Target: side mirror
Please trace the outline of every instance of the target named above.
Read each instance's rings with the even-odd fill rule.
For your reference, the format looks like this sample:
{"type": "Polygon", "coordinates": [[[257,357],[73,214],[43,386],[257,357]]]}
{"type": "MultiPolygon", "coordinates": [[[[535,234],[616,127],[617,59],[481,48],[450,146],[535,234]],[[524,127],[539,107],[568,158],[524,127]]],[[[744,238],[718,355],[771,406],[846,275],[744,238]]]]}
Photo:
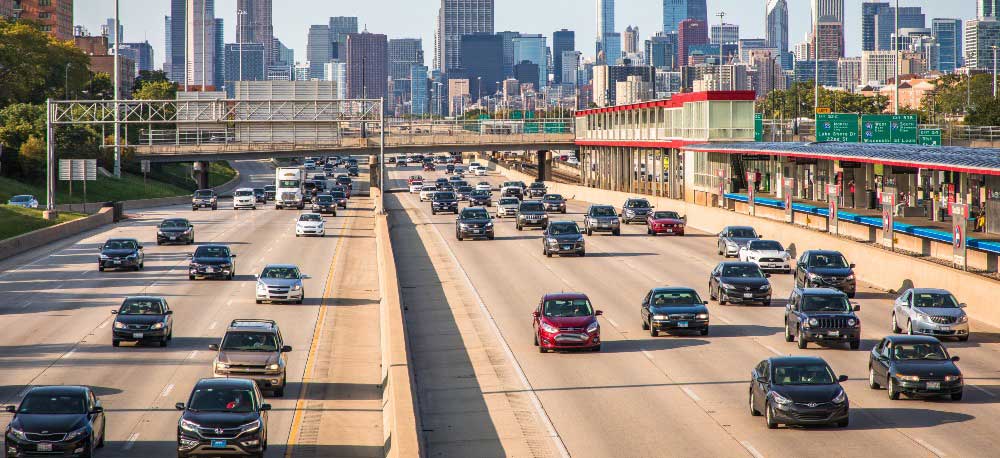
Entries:
{"type": "Polygon", "coordinates": [[[143,245],[138,245],[138,249],[143,249],[143,245]]]}
{"type": "Polygon", "coordinates": [[[185,256],[190,259],[191,258],[193,258],[193,253],[189,253],[185,256]]]}
{"type": "Polygon", "coordinates": [[[220,350],[219,349],[219,344],[211,344],[208,346],[209,350],[216,351],[220,350]]]}
{"type": "Polygon", "coordinates": [[[270,411],[272,407],[270,404],[261,404],[260,409],[262,411],[270,411]]]}
{"type": "Polygon", "coordinates": [[[960,361],[960,357],[958,356],[952,356],[951,361],[956,362],[960,361]]]}
{"type": "Polygon", "coordinates": [[[703,301],[703,305],[708,305],[709,303],[709,301],[703,301]]]}
{"type": "Polygon", "coordinates": [[[118,310],[111,310],[111,314],[118,314],[118,310]]]}
{"type": "Polygon", "coordinates": [[[173,315],[174,313],[174,311],[173,310],[169,310],[164,314],[169,315],[173,315]]]}
{"type": "Polygon", "coordinates": [[[237,257],[237,255],[235,254],[231,254],[230,257],[233,258],[237,257]]]}
{"type": "Polygon", "coordinates": [[[253,276],[255,280],[259,280],[259,278],[260,278],[258,274],[254,274],[253,276]]]}
{"type": "Polygon", "coordinates": [[[845,382],[848,380],[848,376],[846,375],[840,375],[838,378],[838,382],[845,382]]]}
{"type": "Polygon", "coordinates": [[[791,309],[792,311],[792,304],[788,303],[790,304],[786,304],[785,308],[790,311],[791,309]]]}
{"type": "Polygon", "coordinates": [[[961,308],[967,308],[967,304],[965,303],[960,303],[959,306],[961,308]]]}
{"type": "Polygon", "coordinates": [[[175,409],[177,410],[181,410],[181,411],[185,410],[185,404],[181,402],[179,402],[175,404],[175,409]]]}
{"type": "Polygon", "coordinates": [[[598,310],[595,312],[595,316],[601,316],[603,315],[603,311],[602,310],[598,310]]]}
{"type": "Polygon", "coordinates": [[[861,310],[861,306],[856,304],[854,306],[853,304],[852,310],[855,312],[857,312],[861,310]]]}
{"type": "Polygon", "coordinates": [[[300,277],[303,279],[311,279],[311,276],[309,275],[304,274],[300,277]]]}
{"type": "Polygon", "coordinates": [[[541,316],[540,312],[536,311],[535,311],[531,313],[534,318],[539,318],[541,316]]]}
{"type": "Polygon", "coordinates": [[[767,383],[767,379],[765,377],[761,376],[756,378],[756,382],[764,384],[767,383]]]}
{"type": "Polygon", "coordinates": [[[286,345],[281,348],[281,352],[286,353],[286,352],[290,352],[294,349],[290,346],[286,345]]]}
{"type": "Polygon", "coordinates": [[[98,405],[99,406],[95,406],[91,411],[92,414],[100,413],[104,412],[104,408],[103,407],[98,405]]]}
{"type": "Polygon", "coordinates": [[[9,405],[5,407],[5,411],[11,413],[16,413],[16,406],[12,405],[9,405]]]}
{"type": "Polygon", "coordinates": [[[856,267],[856,264],[852,263],[848,266],[850,266],[851,269],[852,267],[852,269],[856,267]]]}
{"type": "Polygon", "coordinates": [[[765,273],[765,278],[770,278],[773,276],[769,273],[765,273]]]}

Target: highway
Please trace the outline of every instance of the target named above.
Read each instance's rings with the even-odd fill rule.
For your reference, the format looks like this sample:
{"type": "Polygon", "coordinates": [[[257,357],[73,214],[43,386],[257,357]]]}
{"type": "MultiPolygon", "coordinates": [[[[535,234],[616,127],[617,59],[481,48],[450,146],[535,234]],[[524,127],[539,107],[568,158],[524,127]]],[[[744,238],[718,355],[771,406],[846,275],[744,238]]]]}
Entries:
{"type": "MultiPolygon", "coordinates": [[[[394,240],[418,374],[418,385],[428,456],[461,456],[472,441],[475,452],[463,456],[706,457],[814,457],[875,455],[883,457],[995,456],[1000,442],[1000,385],[996,374],[1000,363],[1000,331],[972,319],[973,334],[969,343],[945,342],[953,355],[959,355],[966,382],[965,398],[958,403],[947,400],[889,400],[885,390],[870,390],[867,384],[868,351],[889,331],[891,296],[869,288],[858,289],[863,340],[861,350],[813,345],[804,351],[783,340],[784,303],[793,285],[791,275],[773,275],[774,301],[770,307],[709,304],[713,324],[710,335],[676,334],[654,338],[641,328],[639,309],[641,299],[652,286],[692,286],[707,300],[708,273],[722,258],[716,254],[716,237],[689,227],[685,237],[649,237],[643,225],[623,226],[622,236],[595,235],[587,238],[587,258],[543,257],[539,230],[516,231],[511,220],[497,220],[496,241],[455,241],[453,215],[431,215],[429,203],[421,203],[415,194],[395,193],[386,198],[394,220],[394,240]],[[812,355],[824,357],[837,373],[851,377],[844,385],[851,402],[851,426],[768,430],[762,418],[750,416],[747,405],[750,371],[758,361],[776,355],[812,355]],[[542,294],[562,291],[586,292],[602,315],[603,352],[540,354],[532,342],[531,313],[542,294]],[[422,361],[437,364],[429,379],[420,379],[422,361]],[[527,387],[517,376],[522,371],[527,387]]],[[[393,188],[404,188],[407,175],[420,174],[431,181],[444,172],[419,172],[416,167],[392,168],[390,174],[393,188]]],[[[580,222],[587,203],[569,201],[569,215],[554,215],[554,220],[568,219],[580,222]]],[[[496,186],[504,179],[492,173],[488,180],[496,186]]],[[[872,263],[878,259],[851,259],[855,263],[872,263]]],[[[623,202],[605,202],[619,208],[623,202]]]]}
{"type": "MultiPolygon", "coordinates": [[[[368,197],[352,197],[349,209],[327,219],[327,238],[295,238],[295,211],[274,211],[272,203],[255,211],[233,211],[228,200],[220,201],[219,211],[191,211],[189,205],[151,209],[132,214],[129,220],[3,262],[0,266],[0,361],[0,404],[15,404],[27,386],[70,384],[90,385],[104,404],[107,421],[107,445],[96,456],[149,457],[175,456],[178,413],[173,404],[186,401],[193,385],[200,378],[211,377],[214,354],[207,346],[218,342],[230,321],[236,318],[275,319],[293,352],[287,354],[289,387],[282,399],[267,397],[273,407],[269,420],[269,457],[285,456],[290,433],[297,444],[312,445],[299,456],[330,456],[349,451],[356,456],[375,456],[382,451],[381,411],[378,398],[378,331],[358,337],[357,345],[364,347],[364,359],[347,378],[353,383],[326,383],[341,371],[328,368],[330,358],[357,359],[350,345],[334,353],[329,347],[340,326],[349,329],[369,320],[379,283],[368,254],[373,248],[370,216],[373,204],[368,197]],[[117,308],[125,296],[142,294],[164,296],[174,311],[174,340],[165,348],[124,343],[119,349],[111,346],[111,310],[117,308]],[[237,254],[234,281],[187,280],[188,255],[195,246],[156,246],[154,226],[165,217],[188,217],[195,225],[196,244],[225,243],[237,254]],[[267,263],[294,263],[313,278],[305,281],[305,304],[254,304],[254,275],[267,263]],[[110,237],[135,237],[144,245],[146,256],[144,271],[97,271],[98,248],[110,237]],[[343,417],[363,427],[347,429],[335,437],[354,445],[338,448],[315,438],[325,415],[335,411],[338,398],[350,403],[343,417]],[[304,392],[302,380],[308,357],[318,346],[326,350],[314,359],[313,373],[321,383],[304,392]],[[353,311],[336,311],[332,291],[343,292],[337,300],[355,298],[353,311]],[[326,316],[326,327],[316,328],[319,316],[326,316]],[[372,274],[359,275],[348,272],[366,269],[372,274]]],[[[274,184],[273,166],[266,161],[236,162],[244,186],[274,184]]],[[[11,415],[4,413],[0,424],[7,425],[11,415]]]]}

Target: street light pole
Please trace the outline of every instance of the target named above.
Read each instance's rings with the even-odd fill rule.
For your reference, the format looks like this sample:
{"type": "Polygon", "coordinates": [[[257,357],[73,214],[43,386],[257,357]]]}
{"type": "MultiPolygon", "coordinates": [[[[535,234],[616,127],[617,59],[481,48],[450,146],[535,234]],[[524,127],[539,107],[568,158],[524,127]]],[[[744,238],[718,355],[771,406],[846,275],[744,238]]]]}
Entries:
{"type": "Polygon", "coordinates": [[[245,21],[245,17],[247,13],[245,10],[239,10],[237,13],[239,17],[239,27],[237,39],[238,39],[239,59],[239,81],[243,81],[243,51],[242,47],[243,41],[243,34],[246,26],[245,21]]]}
{"type": "Polygon", "coordinates": [[[997,99],[997,54],[998,46],[994,45],[995,46],[991,46],[993,53],[993,97],[997,99]]]}
{"type": "Polygon", "coordinates": [[[114,77],[114,176],[121,179],[121,155],[119,129],[120,131],[120,107],[119,103],[120,97],[120,72],[119,68],[120,52],[120,17],[119,0],[115,0],[115,10],[114,33],[115,38],[113,67],[114,77]]]}
{"type": "Polygon", "coordinates": [[[815,10],[813,13],[813,55],[815,71],[814,78],[814,120],[818,112],[819,104],[819,60],[818,37],[818,30],[819,26],[818,22],[819,16],[818,8],[819,8],[818,2],[812,2],[815,6],[815,10]]]}
{"type": "Polygon", "coordinates": [[[68,62],[65,67],[65,95],[64,95],[67,100],[71,99],[69,92],[68,74],[70,66],[72,65],[72,62],[68,62]]]}
{"type": "Polygon", "coordinates": [[[894,114],[899,115],[899,87],[900,83],[899,78],[900,64],[899,41],[899,0],[895,0],[895,8],[894,12],[895,20],[895,34],[893,42],[894,50],[894,58],[895,62],[894,69],[895,76],[894,85],[895,86],[894,93],[894,114]]]}
{"type": "Polygon", "coordinates": [[[723,11],[720,11],[717,15],[720,19],[720,26],[718,39],[719,51],[719,60],[718,64],[719,72],[719,80],[718,82],[720,91],[722,88],[722,81],[723,77],[722,75],[723,71],[722,67],[723,63],[723,38],[724,18],[727,14],[723,11]]]}

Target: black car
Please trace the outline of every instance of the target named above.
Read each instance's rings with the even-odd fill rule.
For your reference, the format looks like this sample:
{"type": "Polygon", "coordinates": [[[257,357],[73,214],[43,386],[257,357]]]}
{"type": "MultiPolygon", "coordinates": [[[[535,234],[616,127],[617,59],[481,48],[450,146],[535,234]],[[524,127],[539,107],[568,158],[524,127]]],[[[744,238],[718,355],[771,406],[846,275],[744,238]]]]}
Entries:
{"type": "Polygon", "coordinates": [[[349,176],[359,177],[359,168],[356,166],[350,166],[352,167],[348,167],[347,171],[349,176]]]}
{"type": "Polygon", "coordinates": [[[144,255],[143,246],[135,239],[109,239],[102,247],[99,255],[98,266],[98,271],[104,271],[105,269],[114,268],[139,270],[144,268],[144,255]]]}
{"type": "Polygon", "coordinates": [[[492,194],[490,191],[482,190],[473,190],[469,195],[469,202],[471,206],[488,207],[492,207],[492,194]]]}
{"type": "Polygon", "coordinates": [[[276,185],[264,185],[265,197],[265,201],[274,201],[276,196],[276,185]]]}
{"type": "Polygon", "coordinates": [[[456,192],[460,200],[467,201],[469,200],[471,193],[475,190],[471,186],[465,185],[463,186],[458,186],[456,192]]]}
{"type": "Polygon", "coordinates": [[[522,201],[519,205],[515,223],[517,230],[521,231],[526,227],[539,227],[545,229],[548,225],[548,216],[544,209],[543,204],[539,201],[522,201]]]}
{"type": "Polygon", "coordinates": [[[547,226],[542,237],[543,250],[543,254],[548,257],[555,255],[576,255],[582,257],[586,254],[584,237],[579,227],[576,222],[568,221],[553,221],[547,226]]]}
{"type": "Polygon", "coordinates": [[[565,214],[567,210],[566,202],[562,195],[558,194],[545,194],[541,200],[545,210],[548,212],[557,212],[565,214]]]}
{"type": "Polygon", "coordinates": [[[28,390],[18,407],[11,405],[6,407],[6,411],[14,414],[5,431],[4,457],[48,456],[73,457],[92,457],[96,449],[104,446],[106,434],[106,421],[102,405],[90,388],[82,386],[38,386],[28,390]]]}
{"type": "Polygon", "coordinates": [[[315,182],[311,180],[303,181],[303,202],[311,203],[313,199],[317,194],[318,190],[315,182]]]}
{"type": "Polygon", "coordinates": [[[324,213],[329,213],[336,217],[336,213],[338,204],[331,194],[319,194],[314,200],[312,204],[312,210],[317,213],[323,214],[324,213]]]}
{"type": "Polygon", "coordinates": [[[850,298],[854,298],[856,293],[856,279],[853,269],[856,265],[848,263],[845,257],[838,251],[810,250],[804,252],[797,262],[795,276],[795,285],[804,288],[809,287],[832,288],[845,292],[850,298]]]}
{"type": "Polygon", "coordinates": [[[218,197],[214,191],[209,189],[204,189],[195,191],[192,197],[192,210],[196,211],[200,208],[210,208],[213,210],[217,210],[218,206],[218,197]]]}
{"type": "Polygon", "coordinates": [[[647,218],[653,207],[647,199],[639,198],[629,198],[623,205],[621,212],[621,219],[624,224],[629,224],[633,222],[637,222],[646,223],[647,218]]]}
{"type": "Polygon", "coordinates": [[[804,350],[809,342],[835,343],[848,342],[852,350],[859,349],[861,338],[861,322],[854,312],[860,311],[860,306],[851,304],[845,294],[839,291],[825,288],[794,288],[786,305],[784,334],[787,342],[798,341],[797,347],[804,350]]]}
{"type": "Polygon", "coordinates": [[[351,191],[348,187],[341,185],[331,185],[329,194],[333,195],[338,192],[343,193],[348,200],[351,196],[351,191]]]}
{"type": "Polygon", "coordinates": [[[752,416],[764,415],[768,429],[776,429],[780,424],[793,425],[834,425],[846,428],[849,424],[849,400],[844,389],[840,384],[849,378],[845,375],[836,376],[826,361],[818,357],[790,357],[773,357],[758,363],[752,371],[749,392],[749,409],[752,416]]]}
{"type": "Polygon", "coordinates": [[[347,175],[341,175],[336,178],[337,185],[345,186],[349,189],[353,189],[353,180],[347,175]]]}
{"type": "Polygon", "coordinates": [[[452,174],[454,173],[456,168],[454,164],[447,164],[445,168],[445,174],[452,174]]]}
{"type": "Polygon", "coordinates": [[[436,214],[439,212],[446,212],[459,214],[459,202],[456,193],[452,191],[437,191],[432,198],[431,203],[432,214],[436,214]]]}
{"type": "Polygon", "coordinates": [[[521,188],[515,187],[510,187],[502,190],[501,197],[516,198],[523,201],[524,194],[521,188]]]}
{"type": "Polygon", "coordinates": [[[962,373],[954,363],[959,361],[959,356],[951,356],[937,338],[930,336],[903,336],[891,335],[882,339],[871,351],[869,362],[869,385],[871,389],[886,388],[890,399],[897,400],[901,394],[913,397],[947,396],[956,401],[962,399],[964,386],[962,373]]]}
{"type": "Polygon", "coordinates": [[[461,241],[466,238],[485,238],[492,241],[495,238],[494,225],[489,213],[485,208],[479,207],[467,207],[460,212],[456,222],[456,236],[457,240],[461,241]]]}
{"type": "Polygon", "coordinates": [[[642,328],[650,331],[650,336],[657,337],[660,331],[687,330],[697,331],[702,335],[708,335],[710,321],[709,312],[706,306],[708,302],[701,299],[697,292],[690,288],[676,287],[659,287],[649,291],[643,300],[640,309],[642,328]]]}
{"type": "Polygon", "coordinates": [[[528,188],[526,193],[528,198],[541,198],[547,193],[547,189],[544,182],[533,182],[528,188]]]}
{"type": "Polygon", "coordinates": [[[771,304],[772,292],[769,280],[770,274],[763,273],[757,264],[748,262],[721,262],[710,274],[708,285],[711,299],[717,299],[720,305],[724,305],[728,302],[735,303],[760,303],[767,307],[771,304]]]}
{"type": "Polygon", "coordinates": [[[161,245],[165,243],[176,243],[191,244],[195,242],[194,228],[189,220],[181,218],[172,218],[163,220],[157,227],[157,245],[161,245]]]}
{"type": "Polygon", "coordinates": [[[264,188],[253,188],[253,192],[257,203],[266,203],[267,201],[266,196],[266,192],[264,188]]]}
{"type": "Polygon", "coordinates": [[[346,193],[341,190],[336,191],[331,191],[330,195],[335,202],[337,207],[346,209],[348,202],[348,197],[346,193]]]}
{"type": "Polygon", "coordinates": [[[194,280],[197,278],[219,278],[228,280],[232,280],[234,276],[236,268],[234,259],[237,255],[230,251],[229,247],[225,245],[204,245],[197,248],[191,257],[189,265],[189,279],[194,280]]]}
{"type": "Polygon", "coordinates": [[[620,235],[621,226],[616,212],[614,207],[606,205],[591,205],[587,211],[584,218],[584,225],[587,235],[591,235],[595,232],[610,232],[616,236],[620,235]]]}
{"type": "Polygon", "coordinates": [[[116,316],[113,325],[112,345],[117,348],[123,340],[138,343],[155,342],[161,347],[165,347],[172,338],[173,312],[169,307],[165,299],[161,297],[140,296],[126,298],[118,309],[110,311],[116,316]]]}
{"type": "Polygon", "coordinates": [[[187,403],[177,403],[175,407],[183,412],[178,420],[177,437],[177,458],[195,456],[246,456],[261,457],[267,448],[268,441],[267,426],[268,412],[272,406],[263,402],[264,398],[254,381],[243,378],[208,378],[199,380],[193,389],[187,403]]]}

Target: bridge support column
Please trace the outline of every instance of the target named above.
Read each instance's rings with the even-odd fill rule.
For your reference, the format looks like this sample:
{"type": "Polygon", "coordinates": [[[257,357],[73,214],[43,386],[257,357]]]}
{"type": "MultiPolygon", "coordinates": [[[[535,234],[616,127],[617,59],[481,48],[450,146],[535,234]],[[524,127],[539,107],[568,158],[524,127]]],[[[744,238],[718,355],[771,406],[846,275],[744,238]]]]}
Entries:
{"type": "Polygon", "coordinates": [[[194,169],[199,189],[209,189],[209,162],[204,161],[194,162],[194,169]]]}
{"type": "Polygon", "coordinates": [[[552,155],[551,151],[541,150],[536,152],[537,175],[535,180],[542,181],[551,181],[552,177],[551,169],[552,167],[552,155]]]}

